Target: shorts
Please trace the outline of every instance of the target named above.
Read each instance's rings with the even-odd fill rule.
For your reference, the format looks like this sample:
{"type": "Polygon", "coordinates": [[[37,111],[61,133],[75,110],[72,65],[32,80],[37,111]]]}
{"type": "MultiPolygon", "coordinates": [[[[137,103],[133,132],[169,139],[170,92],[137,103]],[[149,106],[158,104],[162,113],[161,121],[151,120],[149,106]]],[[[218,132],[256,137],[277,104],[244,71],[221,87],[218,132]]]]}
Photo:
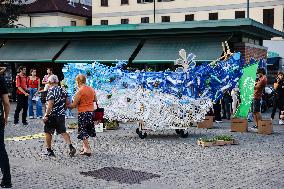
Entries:
{"type": "Polygon", "coordinates": [[[83,140],[88,139],[90,137],[96,137],[95,124],[94,126],[93,116],[93,112],[82,112],[78,114],[78,139],[83,140]]]}
{"type": "Polygon", "coordinates": [[[253,99],[253,113],[255,113],[260,112],[261,108],[261,99],[253,99]]]}
{"type": "Polygon", "coordinates": [[[42,92],[41,93],[41,101],[44,105],[46,103],[46,99],[48,91],[44,91],[42,92]]]}
{"type": "Polygon", "coordinates": [[[55,129],[56,131],[56,133],[59,134],[66,133],[65,120],[65,116],[58,116],[60,117],[54,116],[49,116],[48,120],[47,121],[44,126],[44,131],[45,133],[54,134],[55,129]]]}

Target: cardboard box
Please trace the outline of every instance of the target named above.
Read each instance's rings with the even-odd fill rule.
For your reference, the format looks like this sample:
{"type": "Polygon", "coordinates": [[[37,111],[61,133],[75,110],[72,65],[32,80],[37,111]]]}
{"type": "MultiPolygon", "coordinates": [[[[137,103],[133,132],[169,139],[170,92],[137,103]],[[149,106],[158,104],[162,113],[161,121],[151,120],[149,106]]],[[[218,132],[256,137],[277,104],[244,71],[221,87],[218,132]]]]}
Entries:
{"type": "Polygon", "coordinates": [[[247,119],[233,118],[231,121],[231,131],[234,132],[247,132],[248,130],[248,123],[247,119]]]}
{"type": "Polygon", "coordinates": [[[273,130],[273,129],[272,121],[270,120],[261,120],[260,122],[259,120],[258,129],[258,134],[263,134],[267,135],[272,134],[273,130]]]}
{"type": "Polygon", "coordinates": [[[201,122],[197,124],[197,128],[204,128],[209,129],[213,127],[213,116],[205,116],[205,119],[201,122]]]}

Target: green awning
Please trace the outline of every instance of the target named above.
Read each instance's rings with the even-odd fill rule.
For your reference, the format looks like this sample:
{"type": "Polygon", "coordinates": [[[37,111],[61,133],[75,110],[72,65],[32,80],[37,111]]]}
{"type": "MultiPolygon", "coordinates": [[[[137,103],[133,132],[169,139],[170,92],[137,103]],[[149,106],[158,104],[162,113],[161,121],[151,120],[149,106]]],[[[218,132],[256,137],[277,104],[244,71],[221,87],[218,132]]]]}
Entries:
{"type": "Polygon", "coordinates": [[[267,54],[267,58],[273,58],[280,57],[279,53],[271,51],[268,51],[267,54]]]}
{"type": "Polygon", "coordinates": [[[223,36],[209,37],[181,37],[161,38],[157,38],[147,39],[136,57],[133,62],[136,63],[172,63],[179,58],[179,50],[184,49],[186,50],[187,54],[191,52],[196,55],[196,61],[210,61],[215,60],[220,57],[223,51],[221,43],[229,39],[229,36],[223,36]]]}
{"type": "Polygon", "coordinates": [[[128,61],[139,44],[141,40],[139,39],[129,39],[88,39],[74,40],[70,42],[70,43],[61,55],[57,59],[55,62],[60,63],[71,63],[75,62],[80,63],[85,63],[97,61],[100,62],[114,62],[117,60],[121,60],[128,61]]]}
{"type": "Polygon", "coordinates": [[[2,40],[0,40],[0,49],[4,43],[4,41],[2,40]]]}
{"type": "Polygon", "coordinates": [[[51,62],[55,59],[54,58],[61,50],[66,43],[66,41],[58,40],[45,40],[40,39],[36,40],[10,40],[5,43],[0,49],[0,62],[51,62]]]}

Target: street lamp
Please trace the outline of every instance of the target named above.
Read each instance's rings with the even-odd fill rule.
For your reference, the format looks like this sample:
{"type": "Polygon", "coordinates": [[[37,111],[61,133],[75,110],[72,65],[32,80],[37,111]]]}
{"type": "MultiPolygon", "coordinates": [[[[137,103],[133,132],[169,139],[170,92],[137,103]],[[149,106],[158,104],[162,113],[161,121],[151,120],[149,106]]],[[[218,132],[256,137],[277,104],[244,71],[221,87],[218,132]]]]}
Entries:
{"type": "Polygon", "coordinates": [[[251,18],[249,16],[249,0],[247,0],[247,18],[251,18]]]}
{"type": "Polygon", "coordinates": [[[156,21],[156,0],[153,0],[154,4],[153,3],[154,7],[154,16],[153,14],[154,18],[154,24],[156,21]]]}

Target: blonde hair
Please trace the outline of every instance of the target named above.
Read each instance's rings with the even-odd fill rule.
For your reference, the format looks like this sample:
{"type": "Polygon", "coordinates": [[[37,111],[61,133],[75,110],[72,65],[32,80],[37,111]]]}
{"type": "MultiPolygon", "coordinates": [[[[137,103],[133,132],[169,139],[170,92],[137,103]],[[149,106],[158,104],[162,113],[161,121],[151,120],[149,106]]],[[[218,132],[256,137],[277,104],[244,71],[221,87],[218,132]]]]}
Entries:
{"type": "Polygon", "coordinates": [[[83,74],[79,74],[76,76],[76,80],[78,84],[86,84],[86,78],[83,74]]]}

